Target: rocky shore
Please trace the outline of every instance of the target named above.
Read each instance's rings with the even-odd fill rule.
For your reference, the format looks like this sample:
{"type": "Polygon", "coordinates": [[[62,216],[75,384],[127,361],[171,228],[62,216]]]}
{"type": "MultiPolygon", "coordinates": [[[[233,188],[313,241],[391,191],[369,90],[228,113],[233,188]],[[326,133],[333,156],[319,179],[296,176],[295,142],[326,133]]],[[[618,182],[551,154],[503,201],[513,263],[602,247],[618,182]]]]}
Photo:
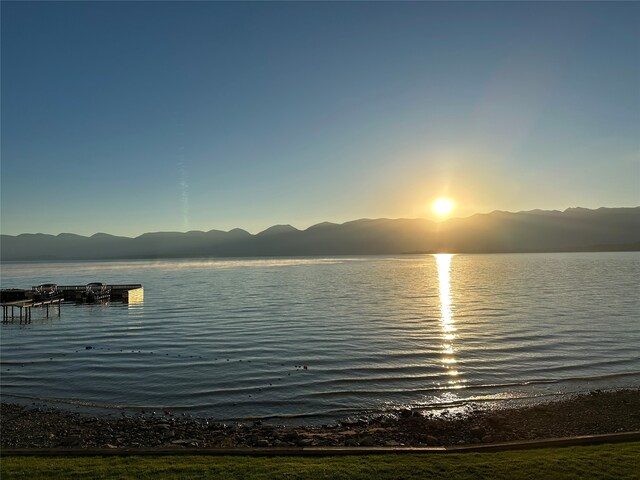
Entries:
{"type": "Polygon", "coordinates": [[[606,392],[597,391],[543,404],[514,408],[491,410],[476,408],[464,413],[435,414],[421,411],[401,410],[392,415],[364,420],[339,422],[331,425],[315,426],[288,426],[266,425],[257,422],[250,424],[223,424],[207,418],[174,415],[166,412],[132,416],[111,417],[83,415],[50,408],[28,407],[10,403],[1,403],[1,414],[0,448],[228,448],[261,447],[337,446],[429,446],[473,444],[609,433],[640,430],[640,389],[606,392]]]}

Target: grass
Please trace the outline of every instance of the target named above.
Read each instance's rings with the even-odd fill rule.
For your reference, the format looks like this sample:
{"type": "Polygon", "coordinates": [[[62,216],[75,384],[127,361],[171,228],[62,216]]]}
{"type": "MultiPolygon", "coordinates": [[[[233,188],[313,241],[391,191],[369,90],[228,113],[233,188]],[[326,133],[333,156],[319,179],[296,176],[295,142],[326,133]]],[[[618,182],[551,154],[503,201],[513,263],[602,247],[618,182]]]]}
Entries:
{"type": "Polygon", "coordinates": [[[75,479],[80,478],[103,479],[146,479],[165,478],[198,479],[210,478],[226,480],[237,479],[255,480],[280,479],[385,479],[421,480],[430,478],[454,480],[481,479],[640,479],[640,442],[500,452],[492,453],[372,455],[364,456],[290,457],[202,456],[61,457],[1,457],[0,462],[0,476],[3,480],[16,479],[75,479]]]}

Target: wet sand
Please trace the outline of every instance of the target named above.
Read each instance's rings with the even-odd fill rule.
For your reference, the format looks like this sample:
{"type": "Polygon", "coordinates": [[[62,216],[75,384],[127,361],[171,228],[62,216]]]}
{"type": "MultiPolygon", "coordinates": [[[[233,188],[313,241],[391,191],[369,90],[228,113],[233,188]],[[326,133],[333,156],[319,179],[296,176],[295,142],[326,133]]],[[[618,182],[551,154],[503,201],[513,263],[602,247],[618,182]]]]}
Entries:
{"type": "Polygon", "coordinates": [[[0,413],[0,448],[220,448],[322,446],[448,446],[614,433],[640,430],[640,389],[613,391],[595,391],[588,394],[570,396],[543,404],[491,410],[476,407],[464,412],[438,414],[420,411],[402,410],[391,415],[319,426],[289,426],[260,424],[221,423],[209,418],[175,415],[167,412],[130,416],[93,416],[49,408],[32,407],[2,402],[0,413]]]}

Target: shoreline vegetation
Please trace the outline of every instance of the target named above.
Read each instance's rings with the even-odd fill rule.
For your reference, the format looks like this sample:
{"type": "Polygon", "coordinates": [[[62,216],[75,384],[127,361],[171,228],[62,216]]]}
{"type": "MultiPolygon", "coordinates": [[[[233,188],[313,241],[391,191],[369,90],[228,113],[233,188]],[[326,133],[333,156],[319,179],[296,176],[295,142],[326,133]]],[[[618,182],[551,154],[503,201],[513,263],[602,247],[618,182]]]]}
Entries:
{"type": "Polygon", "coordinates": [[[464,413],[451,411],[439,414],[415,410],[398,410],[395,414],[318,426],[304,425],[289,426],[255,423],[221,423],[211,418],[177,415],[167,412],[156,412],[148,414],[112,416],[94,416],[57,409],[2,402],[0,413],[1,424],[0,447],[6,449],[85,448],[89,449],[148,448],[164,449],[337,446],[348,447],[404,447],[468,445],[625,432],[640,430],[640,388],[577,394],[547,403],[491,410],[475,407],[464,413]]]}

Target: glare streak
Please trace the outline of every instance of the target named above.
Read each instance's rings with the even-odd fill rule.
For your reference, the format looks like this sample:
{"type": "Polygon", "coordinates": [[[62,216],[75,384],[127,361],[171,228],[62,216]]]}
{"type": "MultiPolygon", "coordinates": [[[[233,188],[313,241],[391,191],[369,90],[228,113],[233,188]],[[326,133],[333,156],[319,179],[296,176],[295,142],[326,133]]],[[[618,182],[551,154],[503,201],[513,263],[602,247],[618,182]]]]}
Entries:
{"type": "MultiPolygon", "coordinates": [[[[442,348],[442,364],[446,371],[447,375],[455,377],[459,376],[460,372],[452,366],[457,363],[455,356],[455,348],[453,342],[456,338],[451,296],[450,270],[451,266],[452,254],[436,254],[435,257],[437,266],[439,285],[439,294],[441,318],[441,326],[443,342],[441,346],[442,348]]],[[[459,383],[457,380],[452,380],[447,383],[453,386],[459,383]]]]}

